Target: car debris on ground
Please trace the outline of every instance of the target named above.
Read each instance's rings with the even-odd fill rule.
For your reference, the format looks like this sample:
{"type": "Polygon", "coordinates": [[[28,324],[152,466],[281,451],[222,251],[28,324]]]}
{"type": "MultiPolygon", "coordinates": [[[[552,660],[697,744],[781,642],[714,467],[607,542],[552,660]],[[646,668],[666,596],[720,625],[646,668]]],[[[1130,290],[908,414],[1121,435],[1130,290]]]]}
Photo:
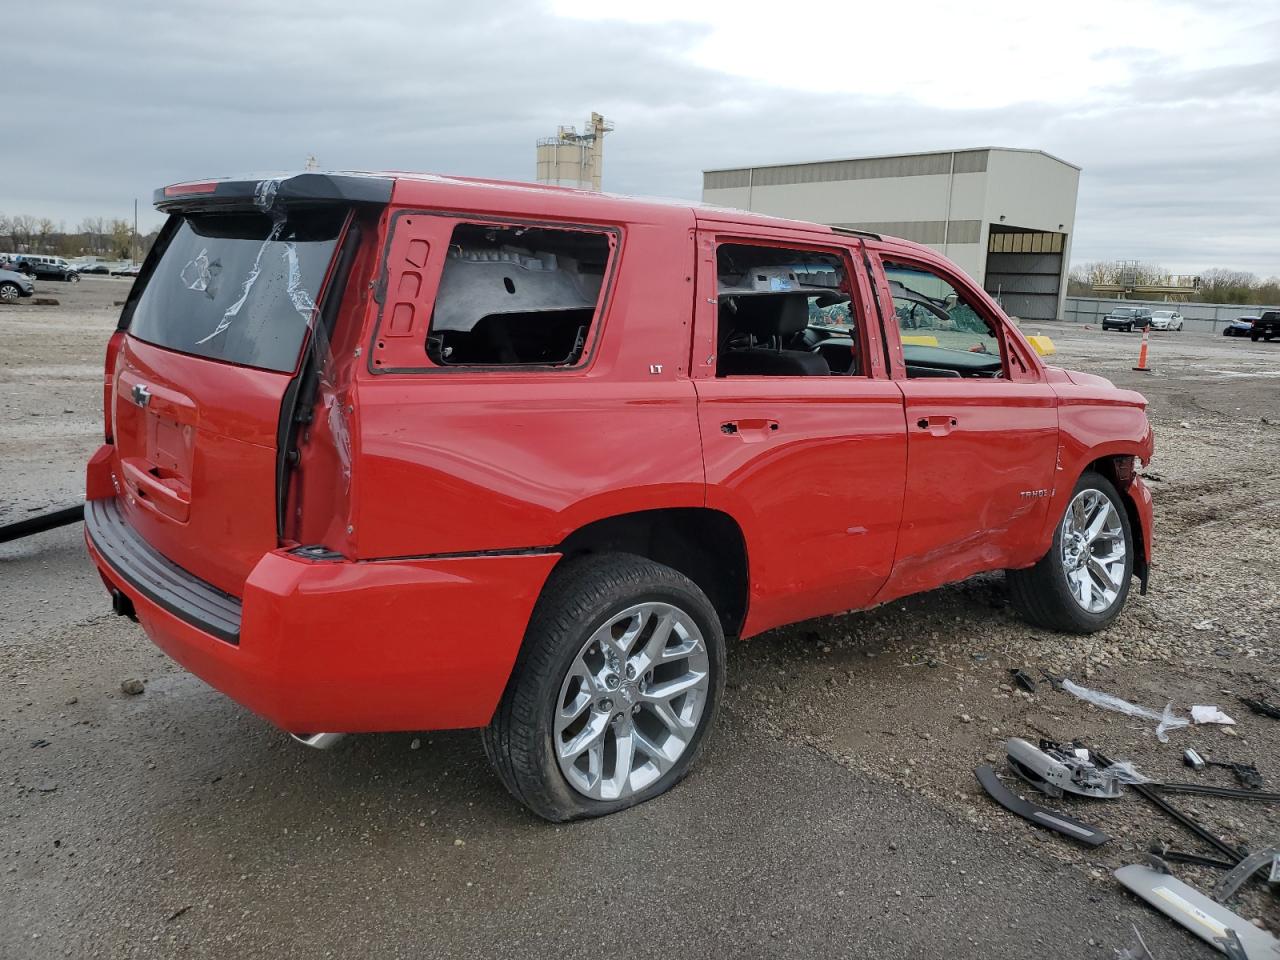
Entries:
{"type": "Polygon", "coordinates": [[[1240,696],[1238,700],[1256,714],[1267,716],[1273,719],[1280,719],[1280,706],[1275,705],[1262,698],[1252,698],[1240,696]]]}
{"type": "Polygon", "coordinates": [[[1136,717],[1158,721],[1156,736],[1162,742],[1168,742],[1167,731],[1190,725],[1191,721],[1187,718],[1175,716],[1172,710],[1172,703],[1167,703],[1162,714],[1135,704],[1116,696],[1084,687],[1067,678],[1062,678],[1055,684],[1055,688],[1063,690],[1095,706],[1136,717]]]}
{"type": "MultiPolygon", "coordinates": [[[[1147,862],[1120,867],[1113,874],[1124,887],[1227,956],[1247,960],[1280,960],[1280,942],[1257,921],[1249,921],[1223,906],[1255,876],[1280,894],[1280,847],[1269,845],[1255,850],[1218,835],[1196,817],[1200,811],[1179,809],[1165,797],[1165,793],[1270,803],[1280,802],[1280,793],[1262,791],[1265,781],[1255,764],[1209,758],[1203,751],[1188,747],[1183,754],[1184,765],[1201,773],[1215,767],[1231,771],[1240,787],[1223,787],[1210,784],[1158,782],[1140,773],[1131,762],[1116,762],[1077,739],[1066,743],[1040,738],[1038,745],[1019,737],[1010,737],[1004,744],[1009,771],[1046,796],[1060,799],[1069,793],[1087,800],[1118,800],[1129,789],[1216,852],[1214,856],[1173,848],[1164,840],[1152,841],[1147,862]],[[1222,871],[1208,894],[1173,876],[1170,863],[1222,871]]],[[[1111,839],[1103,830],[1063,812],[1042,807],[1009,790],[991,766],[979,766],[974,771],[987,794],[1001,806],[1031,823],[1094,847],[1111,839]]],[[[1096,706],[1159,723],[1157,737],[1166,730],[1197,723],[1235,724],[1216,706],[1195,705],[1191,710],[1191,720],[1175,715],[1172,702],[1160,713],[1046,673],[1053,686],[1096,706]]],[[[1152,957],[1136,928],[1137,945],[1115,952],[1117,957],[1152,957]]],[[[1026,673],[1017,667],[1010,674],[1026,673]]]]}

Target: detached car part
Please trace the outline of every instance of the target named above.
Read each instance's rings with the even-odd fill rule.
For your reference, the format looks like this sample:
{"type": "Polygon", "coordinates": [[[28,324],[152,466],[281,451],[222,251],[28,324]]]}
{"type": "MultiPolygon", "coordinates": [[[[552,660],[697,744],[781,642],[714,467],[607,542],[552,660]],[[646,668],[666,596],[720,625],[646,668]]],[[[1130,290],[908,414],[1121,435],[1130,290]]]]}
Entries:
{"type": "Polygon", "coordinates": [[[1115,799],[1122,795],[1122,783],[1117,772],[1110,775],[1092,762],[1086,749],[1042,740],[1040,749],[1020,738],[1011,738],[1007,743],[1007,753],[1010,766],[1017,774],[1050,797],[1061,797],[1064,791],[1100,799],[1115,799]]]}
{"type": "MultiPolygon", "coordinates": [[[[1210,831],[1200,823],[1170,804],[1149,784],[1141,783],[1131,783],[1132,789],[1178,823],[1216,849],[1226,854],[1235,863],[1248,855],[1248,851],[1230,844],[1210,831]]],[[[1103,755],[1094,750],[1093,756],[1099,765],[1104,768],[1114,765],[1103,755]]]]}
{"type": "Polygon", "coordinates": [[[1154,783],[1150,785],[1163,792],[1207,796],[1263,802],[1280,802],[1280,793],[1197,784],[1175,783],[1154,783]]]}
{"type": "Polygon", "coordinates": [[[1277,706],[1264,699],[1260,698],[1255,699],[1241,696],[1237,699],[1255,713],[1269,717],[1273,719],[1280,719],[1280,706],[1277,706]]]}
{"type": "Polygon", "coordinates": [[[1150,845],[1149,851],[1152,855],[1160,860],[1172,863],[1182,863],[1210,867],[1215,869],[1228,870],[1235,869],[1235,861],[1227,861],[1188,852],[1173,849],[1163,842],[1156,841],[1150,845]]]}
{"type": "Polygon", "coordinates": [[[1221,941],[1230,942],[1230,934],[1234,933],[1248,960],[1270,960],[1280,942],[1272,935],[1253,926],[1250,922],[1168,873],[1143,864],[1134,864],[1118,868],[1113,875],[1128,890],[1218,950],[1227,953],[1229,948],[1221,941]]]}
{"type": "Polygon", "coordinates": [[[59,508],[14,522],[0,525],[0,544],[58,527],[81,521],[84,514],[83,503],[72,506],[59,508]]]}
{"type": "Polygon", "coordinates": [[[1212,891],[1213,900],[1224,904],[1252,875],[1264,868],[1268,870],[1268,882],[1275,883],[1280,876],[1280,849],[1272,847],[1254,853],[1239,862],[1220,879],[1212,891]]]}
{"type": "Polygon", "coordinates": [[[998,803],[1006,809],[1036,825],[1062,834],[1092,847],[1099,846],[1112,838],[1093,826],[1075,819],[1061,812],[1038,806],[1016,795],[1006,788],[996,775],[992,767],[985,765],[975,768],[975,775],[986,792],[998,803]]]}

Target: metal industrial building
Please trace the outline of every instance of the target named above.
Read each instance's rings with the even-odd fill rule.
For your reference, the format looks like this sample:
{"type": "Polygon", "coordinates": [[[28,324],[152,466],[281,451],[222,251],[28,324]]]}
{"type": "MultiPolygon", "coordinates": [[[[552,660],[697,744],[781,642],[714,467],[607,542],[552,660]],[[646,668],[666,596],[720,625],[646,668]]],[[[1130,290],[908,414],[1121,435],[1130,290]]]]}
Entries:
{"type": "Polygon", "coordinates": [[[895,236],[928,245],[956,262],[998,300],[1009,314],[1030,320],[1061,317],[1081,168],[1041,151],[988,147],[972,149],[704,171],[702,198],[706,203],[895,236]]]}

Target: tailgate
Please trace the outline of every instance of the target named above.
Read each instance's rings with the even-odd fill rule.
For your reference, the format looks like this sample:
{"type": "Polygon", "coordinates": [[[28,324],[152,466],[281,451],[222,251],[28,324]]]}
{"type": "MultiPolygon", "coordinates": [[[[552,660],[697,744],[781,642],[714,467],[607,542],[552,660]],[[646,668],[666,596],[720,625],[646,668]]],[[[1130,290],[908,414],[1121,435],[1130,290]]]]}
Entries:
{"type": "Polygon", "coordinates": [[[245,579],[261,557],[280,543],[277,525],[278,443],[283,404],[293,382],[349,211],[345,204],[304,209],[192,210],[174,214],[158,242],[163,245],[126,308],[127,334],[117,355],[112,378],[113,481],[125,520],[160,554],[228,594],[241,595],[245,579]]]}

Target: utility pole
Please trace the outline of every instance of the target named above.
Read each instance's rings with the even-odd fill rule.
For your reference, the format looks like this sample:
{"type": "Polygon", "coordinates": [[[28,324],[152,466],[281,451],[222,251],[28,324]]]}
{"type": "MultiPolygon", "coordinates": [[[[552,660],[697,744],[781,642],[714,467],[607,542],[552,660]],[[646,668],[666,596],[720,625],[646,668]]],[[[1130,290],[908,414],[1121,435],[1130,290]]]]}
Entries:
{"type": "Polygon", "coordinates": [[[138,201],[135,197],[133,207],[134,214],[133,221],[133,231],[130,250],[130,257],[131,263],[137,264],[138,217],[138,201]]]}

